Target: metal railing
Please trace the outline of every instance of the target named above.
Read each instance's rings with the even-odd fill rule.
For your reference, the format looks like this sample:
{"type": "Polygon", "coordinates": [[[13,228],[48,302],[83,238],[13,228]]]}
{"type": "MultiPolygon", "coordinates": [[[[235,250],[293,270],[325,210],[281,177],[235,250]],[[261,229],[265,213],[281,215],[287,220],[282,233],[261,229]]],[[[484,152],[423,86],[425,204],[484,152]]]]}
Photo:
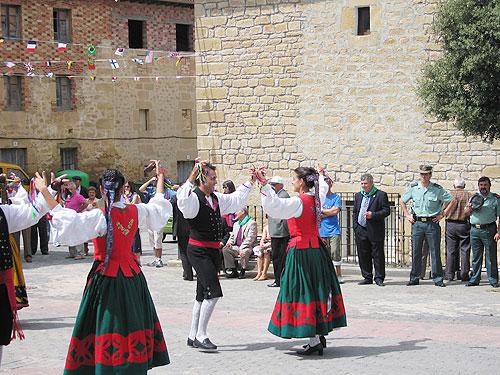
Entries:
{"type": "MultiPolygon", "coordinates": [[[[405,228],[404,217],[399,202],[400,194],[396,193],[388,193],[388,197],[390,205],[390,215],[386,218],[385,239],[385,250],[386,264],[396,266],[406,266],[410,264],[410,254],[404,250],[408,248],[409,240],[405,233],[405,228]]],[[[341,244],[343,262],[358,263],[357,251],[355,241],[353,222],[354,198],[355,193],[349,192],[339,192],[342,202],[342,208],[338,216],[341,230],[341,244]]],[[[262,229],[265,223],[265,215],[260,205],[253,205],[248,207],[250,215],[256,219],[258,228],[258,234],[262,233],[262,229]]]]}

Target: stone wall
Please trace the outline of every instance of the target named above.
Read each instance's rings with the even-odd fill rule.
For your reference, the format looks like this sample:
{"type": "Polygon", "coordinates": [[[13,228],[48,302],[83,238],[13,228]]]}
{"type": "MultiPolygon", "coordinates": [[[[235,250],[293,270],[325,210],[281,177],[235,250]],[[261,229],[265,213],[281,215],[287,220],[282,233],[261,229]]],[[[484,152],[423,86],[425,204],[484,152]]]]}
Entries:
{"type": "Polygon", "coordinates": [[[326,164],[334,173],[338,190],[357,190],[359,175],[365,172],[373,173],[376,183],[391,191],[403,191],[406,185],[418,176],[415,172],[421,163],[435,165],[434,179],[448,188],[459,174],[467,180],[469,188],[474,188],[478,177],[485,174],[493,178],[496,190],[500,190],[500,143],[488,144],[473,138],[464,138],[452,125],[436,122],[425,116],[414,91],[422,63],[440,53],[429,32],[435,10],[435,0],[341,0],[337,1],[315,0],[200,0],[195,3],[197,68],[198,149],[201,155],[222,166],[222,175],[241,180],[241,171],[252,165],[266,165],[275,173],[288,176],[289,170],[299,165],[326,164]],[[371,34],[364,36],[356,36],[356,7],[370,6],[371,34]]]}
{"type": "MultiPolygon", "coordinates": [[[[163,53],[156,54],[160,59],[151,64],[138,65],[130,60],[135,57],[145,58],[146,50],[126,50],[124,57],[114,56],[116,47],[128,47],[127,18],[138,18],[146,21],[147,49],[174,51],[176,47],[175,23],[194,24],[194,6],[169,4],[148,4],[133,2],[107,0],[89,1],[24,1],[6,0],[1,2],[22,5],[23,38],[50,42],[53,38],[52,9],[58,7],[72,10],[72,41],[66,53],[57,53],[55,44],[40,42],[35,53],[26,52],[26,41],[6,41],[0,45],[1,73],[8,71],[2,61],[32,61],[38,76],[51,71],[57,74],[81,76],[71,79],[74,92],[74,110],[60,113],[56,109],[56,80],[43,77],[23,77],[24,95],[24,110],[19,112],[4,111],[4,89],[2,81],[0,89],[0,148],[27,148],[27,167],[29,174],[41,169],[60,170],[60,147],[78,147],[78,168],[89,173],[94,181],[105,167],[119,167],[131,180],[141,179],[143,163],[151,158],[160,158],[166,161],[168,173],[175,178],[177,173],[177,161],[193,159],[196,153],[195,69],[193,57],[183,58],[181,64],[176,66],[176,60],[163,53]],[[89,42],[97,45],[96,59],[119,58],[120,69],[112,70],[109,62],[97,62],[95,72],[87,69],[85,49],[89,42]],[[140,125],[139,109],[149,109],[149,122],[147,130],[140,125]],[[45,68],[44,60],[62,61],[45,68]],[[75,61],[70,71],[67,67],[66,60],[75,61]],[[133,80],[134,76],[154,78],[133,80]],[[112,82],[111,76],[117,76],[116,82],[112,82]],[[167,77],[155,80],[154,76],[167,77]],[[96,80],[89,79],[92,74],[96,80]]],[[[17,64],[14,73],[26,74],[22,64],[17,64]]]]}

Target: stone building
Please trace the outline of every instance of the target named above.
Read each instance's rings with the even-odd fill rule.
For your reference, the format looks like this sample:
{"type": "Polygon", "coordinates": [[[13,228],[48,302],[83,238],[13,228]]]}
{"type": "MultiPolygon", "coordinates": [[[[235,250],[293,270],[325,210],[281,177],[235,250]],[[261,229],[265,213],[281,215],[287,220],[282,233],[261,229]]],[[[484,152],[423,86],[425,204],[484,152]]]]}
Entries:
{"type": "Polygon", "coordinates": [[[0,161],[19,162],[31,173],[37,170],[79,169],[88,172],[94,181],[105,167],[118,167],[131,179],[141,179],[144,162],[152,158],[160,158],[166,161],[167,173],[175,178],[178,172],[183,175],[196,153],[196,131],[194,58],[185,53],[183,59],[171,54],[176,51],[188,52],[193,50],[194,38],[193,26],[194,18],[193,0],[174,0],[153,2],[101,0],[88,1],[70,0],[29,1],[23,0],[0,0],[2,21],[2,34],[0,42],[0,72],[3,80],[0,92],[0,161]],[[35,52],[27,52],[28,41],[37,41],[35,52]],[[153,63],[145,63],[148,51],[152,51],[153,63]],[[109,59],[115,59],[120,68],[113,70],[109,59]],[[58,42],[66,44],[66,51],[57,51],[58,42]],[[89,54],[89,44],[96,46],[96,55],[89,54]],[[114,53],[117,48],[123,48],[123,55],[114,53]],[[91,68],[95,60],[95,71],[91,68]]]}
{"type": "Polygon", "coordinates": [[[364,172],[371,172],[379,185],[390,191],[401,192],[409,182],[416,178],[419,164],[428,163],[435,166],[434,179],[449,188],[458,175],[463,176],[472,190],[482,174],[492,177],[496,191],[500,190],[500,142],[489,144],[474,138],[466,138],[450,124],[436,122],[425,114],[414,91],[421,65],[438,54],[440,49],[429,33],[436,5],[434,0],[224,0],[199,0],[195,4],[196,44],[198,147],[201,155],[223,165],[222,173],[234,177],[252,164],[268,166],[273,172],[288,175],[290,169],[303,164],[323,163],[334,172],[338,190],[357,190],[359,175],[364,172]]]}

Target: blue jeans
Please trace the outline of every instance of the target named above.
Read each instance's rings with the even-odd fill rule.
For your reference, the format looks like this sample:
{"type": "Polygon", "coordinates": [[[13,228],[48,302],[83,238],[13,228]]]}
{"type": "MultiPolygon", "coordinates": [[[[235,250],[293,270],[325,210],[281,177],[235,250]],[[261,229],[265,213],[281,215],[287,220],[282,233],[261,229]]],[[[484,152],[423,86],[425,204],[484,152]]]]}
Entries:
{"type": "Polygon", "coordinates": [[[410,275],[410,281],[418,283],[421,274],[422,264],[421,265],[423,243],[425,238],[428,245],[431,258],[431,263],[432,275],[434,283],[442,282],[443,278],[442,261],[441,263],[440,252],[441,228],[438,223],[433,222],[430,220],[426,222],[416,221],[412,226],[412,267],[410,275]]]}
{"type": "Polygon", "coordinates": [[[488,280],[491,285],[498,283],[497,243],[494,239],[497,229],[495,223],[486,228],[480,229],[472,227],[470,232],[472,255],[472,274],[470,282],[475,284],[479,284],[481,277],[481,270],[483,262],[483,250],[484,252],[488,280]]]}

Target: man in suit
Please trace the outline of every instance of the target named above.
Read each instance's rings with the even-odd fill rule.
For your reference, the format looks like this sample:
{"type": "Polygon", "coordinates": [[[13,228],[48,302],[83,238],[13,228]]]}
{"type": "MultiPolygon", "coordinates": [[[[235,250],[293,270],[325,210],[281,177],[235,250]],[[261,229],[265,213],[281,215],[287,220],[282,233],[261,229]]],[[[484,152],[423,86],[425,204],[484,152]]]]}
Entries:
{"type": "Polygon", "coordinates": [[[226,244],[223,248],[224,265],[226,270],[226,274],[228,278],[233,278],[237,277],[241,279],[245,278],[245,273],[247,269],[249,260],[257,239],[257,228],[256,221],[249,215],[246,208],[243,208],[235,214],[237,221],[234,223],[233,230],[226,244]],[[235,259],[238,255],[240,257],[241,269],[239,276],[237,273],[235,259]]]}
{"type": "MultiPolygon", "coordinates": [[[[271,237],[271,246],[272,260],[275,279],[274,283],[267,285],[270,287],[280,287],[280,279],[285,263],[286,255],[286,251],[290,237],[287,220],[273,218],[269,217],[268,222],[269,233],[271,237]]],[[[276,193],[281,198],[289,198],[289,194],[284,189],[284,179],[279,176],[274,176],[268,182],[276,193]]]]}
{"type": "Polygon", "coordinates": [[[72,179],[76,186],[76,191],[85,198],[87,199],[88,197],[88,189],[81,185],[81,177],[79,176],[74,176],[72,179]]]}
{"type": "Polygon", "coordinates": [[[366,173],[361,176],[361,191],[355,194],[355,200],[353,214],[353,219],[356,243],[361,272],[363,279],[359,284],[364,285],[373,283],[373,267],[375,271],[375,281],[378,286],[384,286],[385,272],[384,240],[385,236],[385,219],[390,213],[389,203],[387,193],[376,188],[373,182],[373,175],[366,173]]]}

